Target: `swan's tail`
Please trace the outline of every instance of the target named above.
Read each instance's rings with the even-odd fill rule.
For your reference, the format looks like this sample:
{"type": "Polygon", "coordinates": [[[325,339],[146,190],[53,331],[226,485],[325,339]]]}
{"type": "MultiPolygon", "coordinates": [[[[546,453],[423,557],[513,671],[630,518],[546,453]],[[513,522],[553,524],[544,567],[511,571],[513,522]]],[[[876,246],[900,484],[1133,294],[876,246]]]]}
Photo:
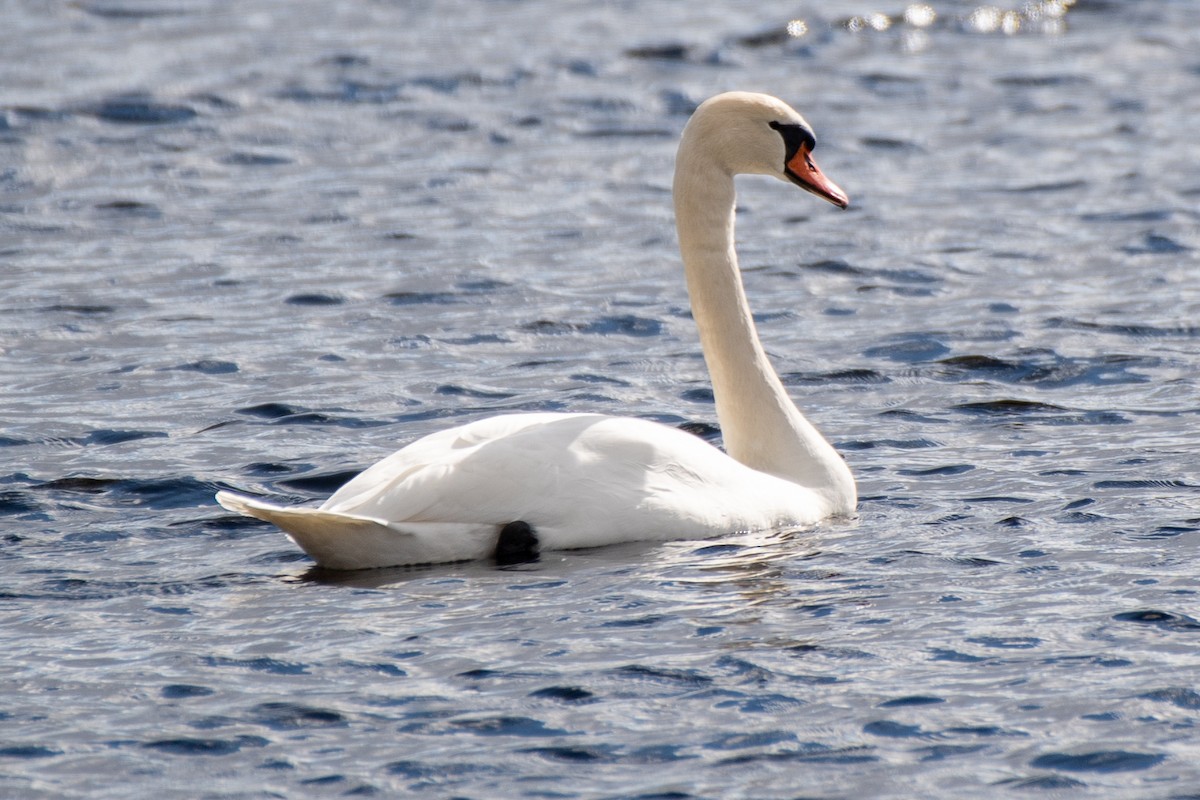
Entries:
{"type": "Polygon", "coordinates": [[[462,525],[451,523],[395,523],[380,519],[325,510],[300,507],[283,507],[221,490],[216,496],[217,502],[227,510],[272,523],[281,529],[323,568],[347,570],[474,559],[482,557],[494,543],[496,525],[462,525]]]}

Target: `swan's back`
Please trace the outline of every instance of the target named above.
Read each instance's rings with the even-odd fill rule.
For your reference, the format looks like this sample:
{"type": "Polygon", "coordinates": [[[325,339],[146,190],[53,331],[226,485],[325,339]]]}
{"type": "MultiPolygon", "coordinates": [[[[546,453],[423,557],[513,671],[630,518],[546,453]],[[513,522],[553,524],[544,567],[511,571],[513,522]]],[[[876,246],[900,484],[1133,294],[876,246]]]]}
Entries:
{"type": "Polygon", "coordinates": [[[649,421],[592,414],[531,414],[494,417],[425,437],[381,461],[345,485],[322,506],[322,510],[365,517],[412,522],[434,521],[500,525],[519,520],[532,525],[547,548],[592,546],[622,541],[711,535],[715,532],[771,527],[776,524],[806,524],[827,515],[809,490],[746,468],[695,435],[649,421]],[[737,513],[749,505],[755,508],[754,514],[737,513]],[[799,513],[804,506],[813,507],[812,513],[799,513]]]}

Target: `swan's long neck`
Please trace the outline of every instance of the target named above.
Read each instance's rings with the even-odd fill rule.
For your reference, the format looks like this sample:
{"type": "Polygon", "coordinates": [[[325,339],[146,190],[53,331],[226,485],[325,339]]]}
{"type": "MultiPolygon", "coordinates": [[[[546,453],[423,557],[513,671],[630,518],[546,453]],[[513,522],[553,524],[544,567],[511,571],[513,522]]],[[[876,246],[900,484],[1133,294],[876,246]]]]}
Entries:
{"type": "Polygon", "coordinates": [[[826,496],[834,512],[851,513],[857,500],[853,478],[841,457],[793,404],[760,343],[743,288],[734,245],[735,194],[733,176],[706,160],[686,136],[677,158],[674,188],[676,223],[692,309],[712,383],[719,423],[728,455],[751,468],[809,487],[826,496]]]}

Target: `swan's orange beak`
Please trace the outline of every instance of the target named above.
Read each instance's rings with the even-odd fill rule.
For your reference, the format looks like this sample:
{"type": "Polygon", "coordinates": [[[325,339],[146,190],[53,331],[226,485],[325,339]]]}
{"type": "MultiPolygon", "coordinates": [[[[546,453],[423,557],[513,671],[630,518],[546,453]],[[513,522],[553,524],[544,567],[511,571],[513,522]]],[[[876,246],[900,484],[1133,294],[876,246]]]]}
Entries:
{"type": "Polygon", "coordinates": [[[802,146],[797,149],[795,156],[786,164],[786,174],[797,185],[843,209],[849,205],[849,199],[845,192],[825,176],[812,159],[808,147],[802,146]]]}

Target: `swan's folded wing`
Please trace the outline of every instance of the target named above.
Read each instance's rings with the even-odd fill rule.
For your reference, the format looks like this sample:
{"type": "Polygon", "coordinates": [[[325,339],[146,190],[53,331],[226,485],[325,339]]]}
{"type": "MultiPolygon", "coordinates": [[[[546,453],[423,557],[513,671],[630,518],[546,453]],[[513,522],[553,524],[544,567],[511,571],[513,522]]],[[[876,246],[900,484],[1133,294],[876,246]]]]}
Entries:
{"type": "Polygon", "coordinates": [[[589,429],[607,418],[598,415],[545,413],[505,415],[481,420],[426,436],[381,460],[345,484],[321,506],[323,510],[408,523],[447,522],[501,526],[518,519],[540,526],[556,524],[559,504],[574,505],[580,497],[563,491],[562,483],[580,475],[581,440],[589,429]]]}

